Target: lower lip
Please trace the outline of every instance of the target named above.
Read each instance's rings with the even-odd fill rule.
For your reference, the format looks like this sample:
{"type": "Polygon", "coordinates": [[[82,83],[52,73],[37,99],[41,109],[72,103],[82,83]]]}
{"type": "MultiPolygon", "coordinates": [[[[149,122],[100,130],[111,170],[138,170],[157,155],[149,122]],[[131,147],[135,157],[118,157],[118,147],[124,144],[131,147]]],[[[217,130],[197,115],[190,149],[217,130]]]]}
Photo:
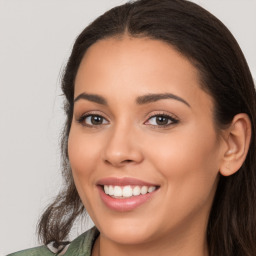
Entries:
{"type": "Polygon", "coordinates": [[[143,194],[145,195],[134,196],[127,198],[117,199],[119,198],[114,198],[104,193],[104,192],[101,186],[98,186],[99,193],[102,200],[104,202],[106,206],[112,210],[118,211],[121,212],[131,211],[142,205],[152,198],[157,190],[153,191],[154,192],[143,194]]]}

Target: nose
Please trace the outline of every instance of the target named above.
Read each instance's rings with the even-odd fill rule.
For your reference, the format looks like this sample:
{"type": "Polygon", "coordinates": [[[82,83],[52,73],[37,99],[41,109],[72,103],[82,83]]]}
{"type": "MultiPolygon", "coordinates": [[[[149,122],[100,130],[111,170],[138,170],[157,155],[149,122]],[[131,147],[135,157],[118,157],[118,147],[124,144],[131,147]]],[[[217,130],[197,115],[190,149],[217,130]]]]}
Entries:
{"type": "Polygon", "coordinates": [[[138,133],[131,128],[126,127],[126,128],[118,126],[120,127],[116,127],[108,133],[105,146],[103,152],[103,161],[106,163],[115,167],[121,167],[125,166],[129,164],[137,164],[143,161],[143,154],[142,149],[140,143],[139,145],[138,133]]]}

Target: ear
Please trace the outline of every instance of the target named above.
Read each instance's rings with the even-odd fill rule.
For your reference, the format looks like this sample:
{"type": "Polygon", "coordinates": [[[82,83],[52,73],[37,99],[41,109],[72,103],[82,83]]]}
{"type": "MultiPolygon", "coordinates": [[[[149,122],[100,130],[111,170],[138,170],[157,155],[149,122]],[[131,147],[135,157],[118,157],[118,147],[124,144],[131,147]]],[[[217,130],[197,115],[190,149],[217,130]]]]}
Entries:
{"type": "Polygon", "coordinates": [[[227,148],[224,153],[220,168],[220,173],[224,176],[229,176],[233,174],[239,170],[246,158],[249,148],[251,136],[251,123],[248,115],[244,113],[241,113],[234,116],[233,120],[230,126],[224,131],[227,148]]]}

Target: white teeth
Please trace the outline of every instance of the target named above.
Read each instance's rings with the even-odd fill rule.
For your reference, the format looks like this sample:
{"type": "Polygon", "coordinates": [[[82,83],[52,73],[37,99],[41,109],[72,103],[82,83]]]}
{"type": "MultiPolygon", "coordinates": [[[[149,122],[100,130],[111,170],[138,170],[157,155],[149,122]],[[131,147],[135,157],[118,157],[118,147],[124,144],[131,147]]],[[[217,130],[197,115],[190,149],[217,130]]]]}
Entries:
{"type": "Polygon", "coordinates": [[[150,193],[154,191],[156,188],[157,187],[152,186],[148,188],[148,192],[150,193]]]}
{"type": "Polygon", "coordinates": [[[107,194],[109,194],[109,186],[104,185],[104,192],[107,194]]]}
{"type": "Polygon", "coordinates": [[[156,188],[155,186],[149,186],[151,187],[145,186],[136,186],[132,188],[133,187],[128,185],[126,186],[118,186],[108,185],[104,185],[104,192],[109,195],[115,197],[119,197],[128,198],[133,196],[144,195],[147,193],[150,193],[157,189],[156,188]]]}
{"type": "Polygon", "coordinates": [[[122,196],[125,197],[131,197],[133,195],[133,191],[131,187],[132,186],[126,186],[124,187],[122,192],[123,192],[122,196]]]}
{"type": "Polygon", "coordinates": [[[147,186],[143,186],[141,189],[141,194],[143,195],[147,193],[148,189],[148,187],[147,186]]]}
{"type": "Polygon", "coordinates": [[[140,195],[140,187],[139,186],[135,186],[133,189],[133,196],[137,196],[140,195]]]}
{"type": "MultiPolygon", "coordinates": [[[[113,196],[114,194],[114,190],[113,186],[109,186],[108,192],[110,196],[113,196]]],[[[104,187],[105,187],[105,186],[104,185],[104,187]]],[[[106,193],[106,192],[105,191],[105,193],[106,193]]]]}
{"type": "Polygon", "coordinates": [[[119,186],[115,186],[114,189],[114,196],[117,197],[121,197],[122,195],[122,188],[119,186]]]}

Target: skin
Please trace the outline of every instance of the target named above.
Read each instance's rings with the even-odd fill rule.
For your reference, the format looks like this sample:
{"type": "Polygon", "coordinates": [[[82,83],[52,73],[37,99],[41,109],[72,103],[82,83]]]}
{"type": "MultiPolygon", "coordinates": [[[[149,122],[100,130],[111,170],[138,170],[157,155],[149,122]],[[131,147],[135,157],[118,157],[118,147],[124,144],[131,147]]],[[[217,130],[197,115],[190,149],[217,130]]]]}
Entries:
{"type": "Polygon", "coordinates": [[[133,38],[124,36],[120,38],[104,39],[91,46],[86,53],[79,68],[75,83],[75,99],[83,93],[98,95],[104,98],[108,105],[101,104],[82,98],[76,100],[74,104],[74,116],[71,127],[68,146],[70,163],[78,192],[86,209],[101,233],[94,246],[93,255],[154,255],[196,256],[207,255],[206,230],[210,210],[227,146],[226,140],[216,131],[213,119],[213,101],[210,95],[201,89],[198,72],[190,62],[169,45],[161,41],[144,38],[133,38]],[[102,202],[96,185],[98,180],[107,177],[131,177],[161,186],[151,199],[142,205],[131,211],[119,212],[110,209],[102,202]],[[144,104],[137,104],[136,98],[150,93],[159,94],[170,93],[179,97],[187,103],[170,98],[144,104]],[[102,125],[91,125],[89,117],[81,122],[81,116],[90,114],[98,115],[104,117],[102,125]],[[168,126],[159,125],[153,116],[165,114],[179,120],[175,123],[168,119],[168,126]]]}

